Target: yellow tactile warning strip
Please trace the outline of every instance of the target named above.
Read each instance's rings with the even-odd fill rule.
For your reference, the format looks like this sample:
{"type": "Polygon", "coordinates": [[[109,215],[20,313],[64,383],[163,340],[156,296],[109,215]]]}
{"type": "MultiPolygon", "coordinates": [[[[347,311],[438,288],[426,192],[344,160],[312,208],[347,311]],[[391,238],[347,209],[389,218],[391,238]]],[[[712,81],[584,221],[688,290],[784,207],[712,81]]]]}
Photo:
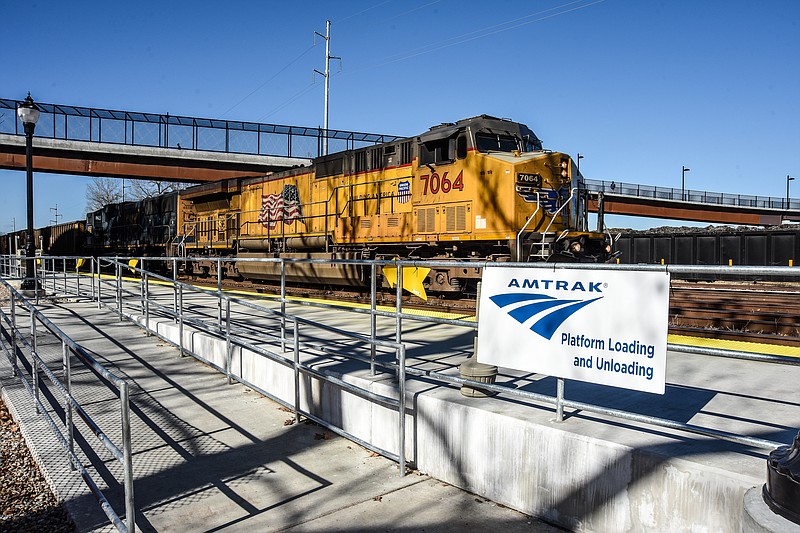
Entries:
{"type": "Polygon", "coordinates": [[[699,347],[724,349],[762,354],[783,356],[800,358],[800,348],[796,347],[779,345],[727,340],[723,340],[670,334],[668,337],[668,343],[699,347]]]}

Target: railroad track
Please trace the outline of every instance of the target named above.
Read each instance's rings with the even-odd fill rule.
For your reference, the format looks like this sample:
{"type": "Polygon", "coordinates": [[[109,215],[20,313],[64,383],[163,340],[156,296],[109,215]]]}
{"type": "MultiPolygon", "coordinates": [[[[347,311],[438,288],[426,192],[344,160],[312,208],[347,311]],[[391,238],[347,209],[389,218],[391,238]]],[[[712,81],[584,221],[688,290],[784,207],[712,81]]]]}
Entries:
{"type": "MultiPolygon", "coordinates": [[[[764,343],[800,347],[800,288],[797,284],[735,283],[694,283],[674,280],[670,290],[669,313],[669,333],[699,337],[764,343]]],[[[468,315],[475,312],[475,298],[455,299],[432,298],[426,303],[415,297],[404,297],[403,307],[409,309],[424,309],[433,312],[455,312],[468,315]]],[[[336,289],[287,287],[287,294],[291,296],[363,303],[369,304],[369,295],[355,291],[336,289]]],[[[279,293],[279,287],[262,283],[240,282],[225,279],[223,283],[223,288],[274,294],[279,293]]],[[[378,305],[395,306],[395,296],[393,292],[381,292],[378,296],[378,305]]],[[[216,284],[205,279],[208,284],[216,284]]]]}
{"type": "Polygon", "coordinates": [[[795,346],[800,346],[800,288],[795,285],[781,284],[727,284],[711,283],[702,285],[674,282],[670,294],[670,332],[695,336],[795,346]]]}

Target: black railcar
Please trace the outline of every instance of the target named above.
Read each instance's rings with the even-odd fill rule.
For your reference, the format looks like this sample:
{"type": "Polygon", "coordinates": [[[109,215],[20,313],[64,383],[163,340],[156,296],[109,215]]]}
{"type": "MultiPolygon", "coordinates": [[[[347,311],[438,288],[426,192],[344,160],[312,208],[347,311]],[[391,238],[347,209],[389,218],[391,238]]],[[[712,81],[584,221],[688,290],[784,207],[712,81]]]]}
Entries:
{"type": "Polygon", "coordinates": [[[87,235],[86,246],[93,255],[108,255],[112,254],[144,256],[163,256],[175,237],[177,214],[177,193],[173,192],[137,201],[106,205],[102,208],[87,214],[87,235]]]}
{"type": "Polygon", "coordinates": [[[623,231],[614,247],[620,254],[618,261],[623,264],[676,264],[722,266],[800,266],[800,226],[781,226],[761,229],[724,227],[700,229],[686,228],[660,228],[650,231],[623,231]]]}

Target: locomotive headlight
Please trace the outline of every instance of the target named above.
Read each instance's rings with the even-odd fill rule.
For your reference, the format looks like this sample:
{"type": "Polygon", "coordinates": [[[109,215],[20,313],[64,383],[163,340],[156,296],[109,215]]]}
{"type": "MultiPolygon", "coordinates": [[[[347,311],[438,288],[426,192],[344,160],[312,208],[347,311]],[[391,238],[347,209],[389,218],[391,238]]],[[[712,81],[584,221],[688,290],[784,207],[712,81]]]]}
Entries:
{"type": "Polygon", "coordinates": [[[562,179],[567,179],[568,177],[568,166],[569,164],[567,159],[562,159],[561,162],[561,175],[562,179]]]}

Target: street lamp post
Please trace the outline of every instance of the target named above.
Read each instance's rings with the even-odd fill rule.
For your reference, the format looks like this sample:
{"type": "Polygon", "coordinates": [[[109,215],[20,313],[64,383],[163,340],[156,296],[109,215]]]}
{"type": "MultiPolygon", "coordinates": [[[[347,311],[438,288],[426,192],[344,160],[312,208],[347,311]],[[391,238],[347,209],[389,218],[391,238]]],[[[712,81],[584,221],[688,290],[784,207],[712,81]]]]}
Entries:
{"type": "Polygon", "coordinates": [[[788,175],[786,177],[786,208],[789,209],[790,205],[790,181],[793,181],[795,178],[788,175]]]}
{"type": "Polygon", "coordinates": [[[27,220],[26,243],[26,274],[21,286],[22,290],[35,292],[38,286],[35,276],[34,258],[35,254],[33,206],[33,176],[32,153],[32,140],[36,124],[40,116],[40,112],[29,92],[27,97],[17,108],[18,117],[23,124],[26,138],[26,175],[27,197],[27,220]]]}
{"type": "Polygon", "coordinates": [[[580,153],[577,153],[577,162],[576,160],[577,166],[577,171],[580,176],[580,160],[584,158],[580,153]]]}
{"type": "Polygon", "coordinates": [[[682,188],[681,186],[682,194],[682,200],[686,200],[685,191],[685,173],[689,171],[690,171],[690,169],[684,166],[682,166],[682,188]]]}

